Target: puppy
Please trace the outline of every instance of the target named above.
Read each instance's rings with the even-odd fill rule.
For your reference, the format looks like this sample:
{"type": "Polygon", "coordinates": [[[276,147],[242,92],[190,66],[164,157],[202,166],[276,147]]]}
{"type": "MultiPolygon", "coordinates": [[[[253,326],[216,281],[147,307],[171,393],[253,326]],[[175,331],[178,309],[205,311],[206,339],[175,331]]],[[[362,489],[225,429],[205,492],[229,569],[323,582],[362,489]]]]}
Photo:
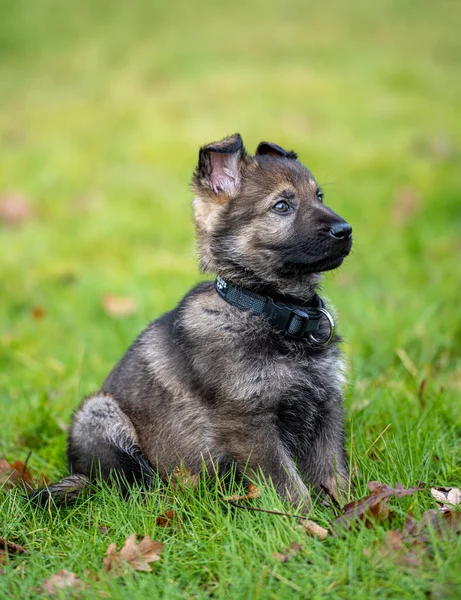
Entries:
{"type": "Polygon", "coordinates": [[[308,486],[337,495],[348,488],[348,469],[345,455],[342,398],[343,366],[333,319],[317,292],[321,272],[339,267],[352,248],[352,228],[323,203],[323,194],[310,171],[299,162],[295,153],[262,141],[253,157],[246,152],[239,133],[202,147],[193,179],[195,221],[202,272],[216,274],[216,280],[199,283],[175,308],[155,321],[140,334],[104,382],[101,391],[85,399],[74,414],[68,442],[68,459],[71,475],[57,483],[34,492],[34,498],[45,503],[51,495],[57,502],[74,497],[96,477],[107,478],[115,472],[128,485],[139,482],[148,487],[155,471],[165,480],[179,463],[197,473],[201,468],[258,472],[271,479],[281,497],[296,505],[310,503],[308,486]]]}

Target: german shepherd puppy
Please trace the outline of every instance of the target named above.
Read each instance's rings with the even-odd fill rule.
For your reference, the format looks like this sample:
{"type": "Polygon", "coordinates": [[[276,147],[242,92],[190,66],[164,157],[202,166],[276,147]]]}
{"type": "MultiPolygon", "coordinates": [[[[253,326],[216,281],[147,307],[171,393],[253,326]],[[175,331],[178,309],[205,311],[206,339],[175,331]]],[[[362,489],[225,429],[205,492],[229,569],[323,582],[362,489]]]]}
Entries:
{"type": "Polygon", "coordinates": [[[204,463],[209,471],[235,468],[239,473],[260,471],[273,482],[280,496],[295,504],[309,504],[308,485],[336,496],[348,487],[348,470],[345,456],[342,400],[343,366],[332,317],[316,293],[321,272],[337,268],[352,249],[351,227],[323,203],[323,195],[311,172],[298,161],[295,153],[263,141],[253,157],[246,152],[239,133],[202,147],[193,179],[195,220],[202,272],[218,274],[217,282],[203,282],[190,291],[175,309],[150,324],[135,341],[105,381],[100,392],[85,399],[74,414],[68,444],[69,478],[32,493],[38,501],[71,499],[96,476],[106,478],[114,472],[129,484],[140,481],[148,486],[155,471],[165,480],[179,463],[197,473],[204,463]]]}

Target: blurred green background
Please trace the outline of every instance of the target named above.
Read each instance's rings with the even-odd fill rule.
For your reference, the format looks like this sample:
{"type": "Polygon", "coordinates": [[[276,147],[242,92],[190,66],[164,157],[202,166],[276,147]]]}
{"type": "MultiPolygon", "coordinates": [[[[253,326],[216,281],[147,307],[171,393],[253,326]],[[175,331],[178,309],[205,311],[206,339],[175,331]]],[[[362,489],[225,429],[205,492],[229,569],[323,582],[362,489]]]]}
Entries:
{"type": "Polygon", "coordinates": [[[189,183],[200,145],[238,131],[251,152],[262,139],[295,149],[326,190],[325,202],[353,224],[355,247],[343,268],[326,277],[325,288],[339,312],[346,352],[352,367],[347,409],[350,421],[362,416],[366,440],[391,420],[410,420],[422,411],[418,391],[422,382],[452,426],[459,428],[461,326],[459,316],[461,237],[460,2],[397,1],[251,2],[213,3],[83,0],[78,3],[51,0],[0,2],[0,195],[4,213],[0,220],[0,377],[3,451],[32,446],[38,458],[63,468],[64,435],[57,422],[65,421],[81,397],[97,387],[143,325],[174,305],[200,277],[196,266],[189,183]],[[115,318],[106,312],[101,300],[105,295],[126,296],[136,305],[133,315],[115,318]]]}
{"type": "MultiPolygon", "coordinates": [[[[296,150],[325,190],[325,201],[354,227],[354,251],[340,269],[325,276],[325,292],[337,308],[350,370],[346,399],[347,448],[357,497],[365,495],[367,482],[461,486],[461,165],[461,3],[456,1],[365,0],[192,2],[80,0],[0,0],[0,455],[11,461],[28,459],[32,471],[56,478],[65,472],[66,424],[81,398],[98,387],[145,323],[173,307],[200,277],[196,264],[189,183],[201,145],[239,131],[251,152],[262,139],[296,150]]],[[[294,523],[264,513],[226,513],[207,498],[191,501],[176,493],[171,501],[183,520],[183,530],[156,528],[155,515],[165,509],[153,495],[147,508],[140,494],[129,503],[109,492],[61,511],[34,511],[15,494],[0,494],[0,535],[25,545],[31,553],[4,566],[0,597],[35,598],[45,577],[66,567],[88,580],[87,568],[99,571],[108,542],[99,526],[105,523],[119,546],[130,532],[147,533],[165,542],[165,551],[152,577],[115,579],[100,588],[110,598],[209,598],[364,598],[459,598],[461,539],[433,536],[429,554],[413,567],[401,554],[391,555],[384,570],[370,552],[391,527],[403,526],[408,510],[418,518],[435,504],[427,492],[394,504],[393,521],[323,542],[308,539],[294,523]],[[297,539],[304,549],[284,566],[270,556],[297,539]]],[[[312,518],[327,526],[333,510],[315,502],[312,518]]],[[[268,490],[263,489],[259,506],[278,506],[268,490]]]]}

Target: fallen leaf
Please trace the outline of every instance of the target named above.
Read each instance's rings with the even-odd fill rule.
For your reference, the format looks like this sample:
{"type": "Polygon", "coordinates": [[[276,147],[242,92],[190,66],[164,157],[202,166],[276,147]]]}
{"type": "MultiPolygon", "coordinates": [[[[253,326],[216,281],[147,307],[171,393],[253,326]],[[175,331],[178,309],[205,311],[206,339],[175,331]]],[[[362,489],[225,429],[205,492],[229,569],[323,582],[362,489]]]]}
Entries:
{"type": "Polygon", "coordinates": [[[245,495],[241,495],[235,494],[227,498],[224,499],[227,501],[234,501],[234,502],[243,500],[259,498],[260,496],[260,492],[256,485],[252,484],[249,484],[247,489],[248,489],[247,493],[245,495]]]}
{"type": "MultiPolygon", "coordinates": [[[[99,582],[100,580],[100,574],[93,571],[89,569],[85,569],[83,572],[83,575],[85,579],[89,579],[90,581],[99,582]]],[[[101,593],[98,594],[101,595],[101,593]]]]}
{"type": "Polygon", "coordinates": [[[199,483],[200,479],[200,474],[192,474],[190,469],[183,466],[185,465],[181,465],[174,468],[172,476],[172,481],[173,487],[186,487],[192,490],[196,489],[199,483]]]}
{"type": "Polygon", "coordinates": [[[438,509],[431,509],[424,512],[420,523],[423,528],[429,526],[432,528],[439,534],[443,532],[443,530],[450,530],[458,535],[461,533],[461,512],[450,510],[442,512],[438,509]]]}
{"type": "Polygon", "coordinates": [[[8,227],[18,227],[32,218],[32,210],[28,200],[22,195],[15,193],[5,193],[0,196],[0,223],[8,227]]]}
{"type": "Polygon", "coordinates": [[[126,296],[105,295],[102,300],[102,305],[106,313],[111,316],[116,317],[120,317],[129,316],[133,314],[137,311],[137,305],[134,299],[130,297],[126,296]]]}
{"type": "Polygon", "coordinates": [[[395,552],[400,551],[402,548],[404,537],[403,533],[398,530],[391,530],[386,532],[385,537],[385,545],[391,550],[395,552]]]}
{"type": "Polygon", "coordinates": [[[10,464],[11,468],[15,470],[19,475],[19,479],[20,483],[23,483],[27,487],[32,489],[34,485],[34,481],[33,477],[26,464],[22,461],[15,461],[10,464]]]}
{"type": "Polygon", "coordinates": [[[283,563],[287,562],[287,561],[296,556],[302,547],[302,545],[296,542],[292,542],[289,547],[285,549],[280,553],[273,553],[272,557],[277,560],[283,563]]]}
{"type": "Polygon", "coordinates": [[[387,502],[391,496],[395,496],[399,498],[412,495],[424,488],[418,487],[413,487],[405,489],[401,484],[397,483],[394,488],[376,481],[372,481],[368,485],[371,494],[360,499],[349,503],[343,508],[343,514],[338,517],[331,522],[331,528],[334,530],[349,528],[355,521],[361,520],[369,524],[376,520],[383,520],[388,516],[389,510],[387,502]]]}
{"type": "Polygon", "coordinates": [[[115,543],[110,544],[106,552],[106,556],[104,559],[104,569],[108,572],[112,572],[116,575],[122,573],[124,562],[134,570],[151,572],[152,570],[149,563],[160,560],[160,554],[163,549],[163,544],[157,541],[153,541],[149,536],[145,536],[139,544],[136,544],[136,534],[132,533],[126,540],[118,555],[115,543]]]}
{"type": "Polygon", "coordinates": [[[4,459],[0,457],[0,487],[9,490],[18,485],[24,486],[27,490],[31,490],[36,487],[40,487],[50,482],[49,478],[41,474],[36,478],[33,477],[26,464],[22,461],[16,461],[10,464],[4,459]]]}
{"type": "Polygon", "coordinates": [[[83,587],[83,582],[72,572],[71,572],[64,569],[54,574],[49,578],[44,581],[42,585],[43,589],[50,595],[56,595],[62,590],[66,588],[70,588],[79,589],[83,587]]]}
{"type": "Polygon", "coordinates": [[[304,518],[300,518],[300,524],[305,532],[311,536],[316,538],[320,540],[324,540],[329,534],[328,530],[312,521],[304,518]]]}
{"type": "Polygon", "coordinates": [[[396,558],[399,562],[411,567],[420,566],[422,557],[425,553],[425,548],[421,541],[417,538],[413,538],[406,536],[398,530],[391,530],[386,532],[384,539],[384,543],[380,546],[379,553],[383,556],[392,558],[396,558]]]}
{"type": "Polygon", "coordinates": [[[457,535],[461,535],[461,512],[457,511],[448,511],[442,514],[442,525],[450,529],[457,535]]]}
{"type": "Polygon", "coordinates": [[[42,319],[46,314],[46,313],[45,309],[41,306],[36,306],[31,309],[31,314],[33,318],[33,319],[38,320],[42,319]]]}
{"type": "Polygon", "coordinates": [[[0,488],[7,490],[12,489],[20,478],[19,474],[16,470],[12,469],[10,464],[4,459],[0,458],[0,488]]]}
{"type": "Polygon", "coordinates": [[[26,549],[18,544],[15,543],[4,539],[4,538],[0,537],[0,551],[1,551],[8,554],[17,554],[26,553],[27,551],[26,549]]]}
{"type": "Polygon", "coordinates": [[[447,487],[431,487],[431,493],[437,503],[443,505],[439,509],[443,512],[451,511],[455,507],[461,504],[461,490],[457,488],[447,487]]]}
{"type": "MultiPolygon", "coordinates": [[[[7,560],[7,556],[10,555],[27,553],[26,549],[18,544],[4,539],[4,538],[0,537],[0,564],[5,564],[7,560]]],[[[3,574],[1,569],[0,574],[3,574]]]]}
{"type": "Polygon", "coordinates": [[[411,187],[404,187],[397,190],[394,195],[392,210],[393,218],[396,223],[404,225],[420,212],[422,203],[419,193],[411,187]]]}
{"type": "Polygon", "coordinates": [[[104,569],[106,572],[119,570],[120,564],[120,559],[117,554],[116,547],[116,543],[111,543],[107,548],[105,557],[103,561],[104,569]]]}
{"type": "Polygon", "coordinates": [[[156,517],[156,524],[160,527],[170,527],[174,524],[173,523],[176,518],[176,514],[174,510],[173,509],[169,509],[162,514],[156,517]]]}
{"type": "Polygon", "coordinates": [[[411,517],[409,517],[411,525],[408,525],[408,518],[403,531],[397,530],[393,530],[387,531],[382,541],[364,549],[363,554],[379,564],[383,558],[393,559],[407,566],[413,567],[421,565],[421,559],[425,551],[424,542],[427,540],[422,540],[419,534],[420,529],[419,524],[411,517]]]}
{"type": "Polygon", "coordinates": [[[432,529],[439,535],[449,530],[457,535],[461,534],[461,513],[453,510],[442,512],[436,508],[424,512],[420,521],[408,514],[403,530],[391,530],[386,533],[383,541],[373,547],[364,549],[364,555],[375,560],[383,558],[391,558],[409,567],[420,566],[424,557],[427,553],[427,548],[431,541],[428,530],[432,529]]]}

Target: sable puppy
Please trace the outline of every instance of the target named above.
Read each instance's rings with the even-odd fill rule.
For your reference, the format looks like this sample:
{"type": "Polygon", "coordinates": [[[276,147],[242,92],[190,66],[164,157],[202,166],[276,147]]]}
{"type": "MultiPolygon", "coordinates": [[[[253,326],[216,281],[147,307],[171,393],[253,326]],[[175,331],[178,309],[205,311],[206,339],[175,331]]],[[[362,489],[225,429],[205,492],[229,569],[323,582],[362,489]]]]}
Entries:
{"type": "Polygon", "coordinates": [[[194,212],[202,272],[218,274],[217,283],[203,282],[190,291],[175,309],[153,322],[142,332],[104,382],[100,392],[85,399],[74,414],[68,444],[69,477],[32,494],[40,501],[46,501],[50,495],[58,501],[75,496],[95,476],[106,478],[114,471],[129,483],[141,481],[148,486],[155,470],[165,479],[180,462],[196,473],[204,463],[211,467],[260,470],[273,481],[280,495],[295,504],[309,501],[308,485],[334,494],[348,486],[348,471],[345,457],[342,401],[343,365],[332,318],[316,292],[321,272],[338,267],[352,248],[351,226],[323,204],[323,195],[310,171],[297,161],[296,154],[271,143],[261,142],[254,156],[248,155],[238,134],[200,148],[198,165],[193,176],[194,212]]]}

